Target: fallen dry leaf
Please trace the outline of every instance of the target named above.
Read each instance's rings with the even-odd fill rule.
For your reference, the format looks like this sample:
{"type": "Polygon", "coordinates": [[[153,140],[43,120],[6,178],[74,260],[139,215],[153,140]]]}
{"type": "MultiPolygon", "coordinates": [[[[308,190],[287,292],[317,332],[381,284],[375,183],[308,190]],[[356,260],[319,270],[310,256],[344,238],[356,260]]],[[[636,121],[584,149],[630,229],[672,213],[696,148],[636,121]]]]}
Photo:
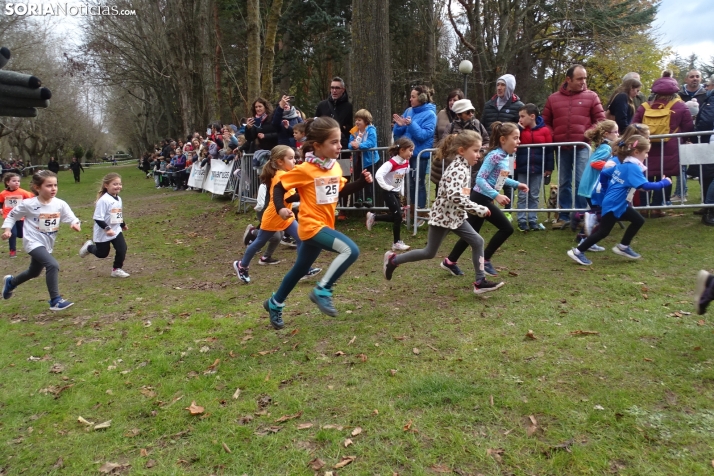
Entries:
{"type": "Polygon", "coordinates": [[[413,354],[418,355],[420,354],[420,350],[416,347],[412,349],[413,354]]]}
{"type": "Polygon", "coordinates": [[[488,456],[492,456],[497,462],[501,463],[502,459],[501,455],[503,455],[505,451],[505,450],[501,448],[497,448],[495,449],[487,449],[487,454],[488,456]]]}
{"type": "Polygon", "coordinates": [[[140,393],[148,398],[153,398],[157,395],[155,391],[150,387],[145,386],[141,388],[140,393]]]}
{"type": "Polygon", "coordinates": [[[653,362],[653,359],[649,358],[644,358],[644,361],[649,362],[653,362]]]}
{"type": "Polygon", "coordinates": [[[537,340],[537,338],[534,334],[533,330],[528,330],[528,331],[525,337],[528,339],[533,340],[537,340]]]}
{"type": "Polygon", "coordinates": [[[324,425],[320,428],[325,429],[335,429],[339,431],[343,430],[344,427],[342,425],[338,425],[328,424],[329,425],[324,425]]]}
{"type": "Polygon", "coordinates": [[[195,401],[192,401],[191,405],[189,406],[184,409],[188,410],[191,415],[198,415],[203,413],[204,411],[204,407],[198,406],[195,401]]]}
{"type": "Polygon", "coordinates": [[[94,425],[94,423],[87,420],[81,416],[78,417],[78,422],[88,426],[90,426],[94,425]]]}
{"type": "Polygon", "coordinates": [[[124,436],[127,437],[134,437],[140,434],[140,430],[137,428],[133,428],[125,433],[124,436]]]}
{"type": "Polygon", "coordinates": [[[232,452],[225,442],[223,442],[222,445],[223,448],[227,453],[232,454],[232,452]]]}
{"type": "Polygon", "coordinates": [[[342,351],[338,351],[333,355],[338,356],[342,356],[346,354],[342,351]]]}
{"type": "Polygon", "coordinates": [[[409,420],[403,427],[403,431],[410,431],[413,423],[412,420],[409,420]]]}
{"type": "Polygon", "coordinates": [[[401,336],[394,336],[393,338],[396,340],[402,341],[407,339],[407,336],[405,335],[401,336]]]}
{"type": "Polygon", "coordinates": [[[537,432],[538,428],[538,424],[536,418],[532,415],[531,415],[527,417],[526,433],[528,437],[532,436],[537,432]]]}
{"type": "Polygon", "coordinates": [[[395,376],[397,372],[397,370],[395,369],[390,369],[390,374],[393,376],[395,376]]]}
{"type": "Polygon", "coordinates": [[[62,364],[58,363],[56,363],[50,368],[49,372],[52,373],[62,373],[65,369],[65,368],[62,364]]]}
{"type": "Polygon", "coordinates": [[[64,467],[64,462],[62,457],[59,457],[58,459],[53,466],[54,469],[60,469],[64,467]]]}
{"type": "Polygon", "coordinates": [[[352,439],[349,438],[345,440],[343,444],[345,448],[346,448],[354,443],[353,442],[352,439]]]}
{"type": "Polygon", "coordinates": [[[348,345],[350,345],[354,343],[356,339],[356,336],[352,336],[354,337],[348,342],[348,345]]]}
{"type": "Polygon", "coordinates": [[[351,436],[356,436],[362,433],[362,429],[361,427],[357,427],[351,432],[351,436]]]}
{"type": "Polygon", "coordinates": [[[145,468],[149,469],[154,467],[157,464],[155,460],[151,459],[147,461],[145,465],[145,468]]]}
{"type": "Polygon", "coordinates": [[[130,465],[125,464],[121,464],[109,462],[105,462],[99,469],[99,473],[109,474],[113,472],[118,469],[123,469],[129,466],[130,465]]]}
{"type": "Polygon", "coordinates": [[[113,420],[109,420],[95,425],[93,429],[96,430],[109,428],[111,425],[111,421],[113,420]]]}
{"type": "Polygon", "coordinates": [[[434,465],[430,467],[431,470],[437,473],[451,473],[454,471],[445,465],[439,464],[438,465],[434,465]]]}
{"type": "Polygon", "coordinates": [[[241,393],[241,389],[239,388],[237,388],[232,397],[234,399],[238,399],[241,393]]]}
{"type": "Polygon", "coordinates": [[[358,356],[362,362],[366,362],[368,359],[366,355],[364,354],[359,354],[358,356]]]}
{"type": "Polygon", "coordinates": [[[303,414],[302,410],[297,413],[292,415],[284,415],[274,421],[276,423],[280,423],[294,419],[298,418],[303,414]]]}
{"type": "Polygon", "coordinates": [[[315,458],[308,463],[308,465],[312,470],[317,471],[324,467],[325,466],[325,462],[318,458],[315,458]]]}
{"type": "Polygon", "coordinates": [[[345,456],[343,457],[342,457],[341,461],[334,465],[332,469],[339,469],[344,467],[356,460],[356,456],[345,456]]]}
{"type": "Polygon", "coordinates": [[[312,427],[314,425],[311,423],[302,423],[297,425],[297,429],[300,430],[308,429],[312,427]]]}
{"type": "Polygon", "coordinates": [[[148,452],[145,448],[141,448],[140,453],[140,457],[148,457],[148,452]]]}
{"type": "Polygon", "coordinates": [[[590,331],[580,330],[570,331],[570,335],[576,336],[581,335],[598,335],[601,333],[598,331],[590,331]]]}

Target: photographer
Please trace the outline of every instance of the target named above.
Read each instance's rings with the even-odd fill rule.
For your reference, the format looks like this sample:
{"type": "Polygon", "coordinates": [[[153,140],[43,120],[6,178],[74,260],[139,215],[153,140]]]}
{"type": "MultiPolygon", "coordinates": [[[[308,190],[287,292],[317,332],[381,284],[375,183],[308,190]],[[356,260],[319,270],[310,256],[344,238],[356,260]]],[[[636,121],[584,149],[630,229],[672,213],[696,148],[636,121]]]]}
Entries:
{"type": "Polygon", "coordinates": [[[278,105],[273,114],[272,125],[278,132],[278,145],[286,145],[295,148],[296,144],[293,135],[293,126],[299,123],[304,122],[298,110],[290,104],[290,100],[294,100],[294,96],[289,96],[283,95],[278,105]]]}

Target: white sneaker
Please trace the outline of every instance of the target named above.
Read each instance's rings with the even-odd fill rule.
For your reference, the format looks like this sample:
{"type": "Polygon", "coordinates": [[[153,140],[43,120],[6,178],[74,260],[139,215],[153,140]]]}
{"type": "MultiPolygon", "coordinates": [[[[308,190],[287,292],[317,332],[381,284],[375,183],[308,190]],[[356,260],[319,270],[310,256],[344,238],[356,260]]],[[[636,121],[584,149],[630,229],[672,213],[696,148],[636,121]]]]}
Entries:
{"type": "Polygon", "coordinates": [[[111,277],[124,278],[128,277],[131,275],[119,268],[116,269],[111,272],[111,277]]]}
{"type": "Polygon", "coordinates": [[[87,240],[82,246],[79,251],[79,256],[83,258],[87,256],[89,254],[88,247],[93,244],[92,240],[87,240]]]}
{"type": "Polygon", "coordinates": [[[402,240],[399,240],[399,241],[393,244],[392,247],[392,251],[406,251],[410,249],[410,246],[405,244],[402,240]]]}
{"type": "Polygon", "coordinates": [[[371,231],[374,224],[376,215],[374,213],[368,212],[366,216],[366,228],[370,231],[371,231]]]}

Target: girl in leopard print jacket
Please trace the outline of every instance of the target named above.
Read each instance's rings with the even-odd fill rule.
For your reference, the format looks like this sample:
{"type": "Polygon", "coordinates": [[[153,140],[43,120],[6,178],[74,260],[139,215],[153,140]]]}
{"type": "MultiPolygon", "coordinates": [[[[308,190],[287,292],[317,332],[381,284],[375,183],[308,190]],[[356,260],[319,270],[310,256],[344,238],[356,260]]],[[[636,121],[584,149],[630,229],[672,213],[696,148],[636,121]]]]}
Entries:
{"type": "MultiPolygon", "coordinates": [[[[410,251],[399,256],[391,250],[385,254],[383,267],[386,280],[390,280],[395,269],[400,264],[433,258],[447,234],[452,231],[471,246],[475,272],[474,293],[479,294],[497,289],[505,283],[490,282],[485,279],[483,249],[484,240],[473,229],[467,220],[467,213],[475,214],[482,217],[488,216],[490,212],[487,208],[469,200],[471,175],[470,168],[480,157],[482,138],[477,132],[466,130],[457,135],[450,135],[443,141],[439,151],[442,157],[456,156],[443,174],[439,186],[438,195],[430,211],[427,245],[424,249],[410,251]]],[[[454,264],[442,262],[441,267],[450,270],[454,275],[462,274],[454,264]],[[451,265],[460,273],[454,272],[451,265]]]]}

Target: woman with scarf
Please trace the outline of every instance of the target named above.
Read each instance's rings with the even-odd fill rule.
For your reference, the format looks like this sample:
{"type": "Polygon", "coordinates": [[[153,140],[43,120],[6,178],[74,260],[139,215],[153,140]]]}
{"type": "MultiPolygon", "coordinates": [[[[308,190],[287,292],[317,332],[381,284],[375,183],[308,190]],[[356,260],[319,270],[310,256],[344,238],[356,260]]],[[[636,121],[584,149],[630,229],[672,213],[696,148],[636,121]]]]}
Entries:
{"type": "Polygon", "coordinates": [[[246,121],[245,137],[250,144],[249,152],[254,152],[258,150],[270,150],[278,144],[278,133],[272,122],[272,108],[266,99],[258,97],[251,106],[251,111],[252,117],[249,117],[246,121]]]}
{"type": "Polygon", "coordinates": [[[273,114],[272,122],[273,128],[278,132],[278,145],[286,145],[296,149],[296,143],[293,134],[293,126],[304,121],[296,108],[290,104],[290,96],[283,95],[278,105],[273,114]]]}

